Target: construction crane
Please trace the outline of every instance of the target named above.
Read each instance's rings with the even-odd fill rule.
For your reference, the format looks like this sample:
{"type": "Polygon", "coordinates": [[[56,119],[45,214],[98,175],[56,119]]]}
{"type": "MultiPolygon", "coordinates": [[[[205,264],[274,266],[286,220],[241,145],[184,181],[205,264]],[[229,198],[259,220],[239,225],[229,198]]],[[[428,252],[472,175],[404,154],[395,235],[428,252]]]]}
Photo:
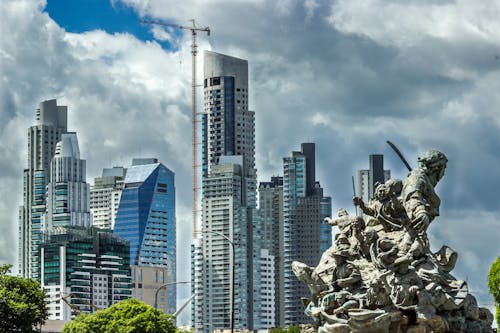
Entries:
{"type": "Polygon", "coordinates": [[[192,183],[193,181],[192,193],[193,235],[193,239],[197,236],[197,212],[198,214],[197,204],[197,134],[196,90],[197,85],[196,80],[196,62],[197,50],[196,37],[198,31],[207,33],[207,36],[210,36],[210,28],[197,26],[195,20],[191,19],[192,26],[185,26],[149,20],[141,20],[141,23],[171,27],[178,29],[190,30],[192,35],[191,53],[192,55],[192,183]]]}

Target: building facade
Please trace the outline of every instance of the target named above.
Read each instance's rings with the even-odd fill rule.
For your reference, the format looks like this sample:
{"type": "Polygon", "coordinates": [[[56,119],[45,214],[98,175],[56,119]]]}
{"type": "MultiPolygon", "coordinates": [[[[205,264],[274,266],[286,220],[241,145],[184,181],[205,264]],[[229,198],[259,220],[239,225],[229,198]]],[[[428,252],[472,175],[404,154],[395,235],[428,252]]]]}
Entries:
{"type": "Polygon", "coordinates": [[[304,308],[300,299],[308,296],[309,292],[306,285],[298,280],[291,269],[292,262],[296,260],[311,266],[317,266],[323,249],[331,246],[331,227],[324,222],[324,218],[331,215],[331,198],[324,196],[323,191],[319,183],[315,178],[315,143],[303,143],[300,151],[293,151],[290,157],[283,158],[284,171],[283,184],[283,266],[284,289],[282,301],[284,309],[280,325],[286,327],[291,325],[311,321],[304,315],[304,308]]]}
{"type": "Polygon", "coordinates": [[[369,156],[369,169],[362,170],[358,170],[358,189],[357,196],[362,198],[366,202],[372,199],[374,194],[375,184],[378,183],[382,184],[389,180],[391,176],[390,170],[384,170],[384,160],[383,155],[379,154],[373,154],[369,156]]]}
{"type": "Polygon", "coordinates": [[[40,246],[41,268],[41,286],[47,291],[48,297],[49,320],[70,320],[80,313],[92,313],[100,309],[106,308],[124,299],[131,297],[131,281],[129,265],[129,242],[119,238],[108,231],[95,228],[70,226],[72,227],[56,227],[44,234],[44,239],[40,246]]]}
{"type": "MultiPolygon", "coordinates": [[[[266,250],[265,257],[261,259],[269,266],[269,262],[266,258],[272,258],[273,265],[273,277],[274,285],[271,289],[275,292],[271,295],[268,293],[270,286],[260,288],[265,291],[262,296],[262,300],[263,304],[274,304],[273,311],[267,310],[262,312],[262,328],[277,327],[280,325],[280,319],[284,310],[282,302],[279,301],[284,298],[283,289],[284,280],[283,273],[283,240],[284,236],[283,221],[283,176],[271,177],[270,182],[259,182],[259,213],[261,220],[262,243],[261,245],[262,251],[266,250]],[[271,312],[274,316],[274,323],[269,327],[271,312]]],[[[269,274],[271,267],[262,268],[264,274],[269,274]]]]}
{"type": "Polygon", "coordinates": [[[122,167],[104,168],[101,177],[96,177],[94,180],[94,184],[90,190],[90,210],[92,214],[92,219],[93,225],[99,228],[109,229],[113,230],[123,187],[126,169],[122,167]]]}
{"type": "Polygon", "coordinates": [[[260,290],[261,298],[260,329],[270,329],[277,327],[276,304],[276,295],[277,293],[275,277],[276,277],[275,270],[275,257],[269,253],[269,250],[264,248],[260,250],[260,261],[261,259],[260,268],[260,284],[261,292],[260,290]]]}
{"type": "Polygon", "coordinates": [[[89,227],[91,224],[91,218],[89,204],[89,185],[86,181],[86,161],[80,158],[80,152],[76,133],[65,133],[61,135],[61,141],[57,142],[55,153],[50,165],[50,181],[47,186],[47,199],[46,212],[42,217],[42,231],[47,232],[56,227],[78,226],[89,227]]]}
{"type": "Polygon", "coordinates": [[[41,239],[41,219],[46,210],[46,186],[50,181],[50,163],[55,153],[56,145],[60,140],[62,134],[67,132],[67,106],[59,106],[55,99],[42,102],[36,112],[36,124],[28,129],[28,157],[27,166],[23,174],[23,203],[19,209],[19,274],[25,277],[30,277],[40,281],[39,252],[39,246],[41,239]]]}
{"type": "Polygon", "coordinates": [[[212,329],[229,329],[231,322],[231,266],[236,264],[235,275],[235,327],[239,329],[251,329],[260,327],[260,289],[258,285],[260,277],[259,226],[256,208],[256,185],[254,112],[248,109],[248,61],[217,53],[204,51],[204,114],[202,118],[202,229],[203,235],[196,242],[197,246],[193,246],[192,258],[194,267],[202,270],[193,272],[193,288],[195,296],[192,306],[193,325],[197,332],[207,332],[212,329]],[[219,232],[230,239],[236,246],[235,261],[231,259],[231,248],[229,242],[211,231],[219,232]],[[224,287],[219,291],[216,286],[224,287]],[[205,325],[210,322],[213,327],[205,325]]]}
{"type": "MultiPolygon", "coordinates": [[[[141,299],[150,305],[154,305],[154,290],[162,284],[176,281],[176,230],[175,207],[175,174],[156,159],[134,159],[132,166],[128,168],[115,221],[114,233],[130,242],[130,261],[134,274],[133,287],[133,297],[141,299]]],[[[160,308],[167,309],[169,313],[174,313],[176,309],[176,286],[172,286],[167,289],[167,294],[162,297],[164,301],[158,303],[160,308]]]]}

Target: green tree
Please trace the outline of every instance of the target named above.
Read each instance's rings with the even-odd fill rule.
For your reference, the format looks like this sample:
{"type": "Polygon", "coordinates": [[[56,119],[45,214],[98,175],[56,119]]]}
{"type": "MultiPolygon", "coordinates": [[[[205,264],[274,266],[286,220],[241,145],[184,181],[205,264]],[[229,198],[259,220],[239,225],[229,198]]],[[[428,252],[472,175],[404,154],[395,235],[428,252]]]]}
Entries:
{"type": "Polygon", "coordinates": [[[142,302],[135,299],[128,299],[113,305],[106,309],[98,311],[92,314],[80,314],[71,322],[66,324],[63,329],[62,333],[159,333],[175,333],[176,329],[173,316],[164,314],[160,311],[142,302]]]}
{"type": "Polygon", "coordinates": [[[500,255],[492,265],[489,272],[488,285],[490,292],[493,296],[495,302],[496,308],[496,320],[500,325],[500,255]]]}
{"type": "Polygon", "coordinates": [[[275,327],[277,328],[272,328],[270,331],[270,333],[286,333],[286,330],[280,327],[275,327]]]}
{"type": "Polygon", "coordinates": [[[44,323],[48,316],[48,312],[45,301],[46,295],[41,288],[39,283],[32,279],[18,277],[8,275],[11,269],[12,265],[0,265],[0,328],[5,332],[36,332],[35,327],[44,323]]]}
{"type": "Polygon", "coordinates": [[[300,329],[299,326],[293,325],[292,325],[288,327],[287,332],[288,333],[300,333],[300,329]]]}

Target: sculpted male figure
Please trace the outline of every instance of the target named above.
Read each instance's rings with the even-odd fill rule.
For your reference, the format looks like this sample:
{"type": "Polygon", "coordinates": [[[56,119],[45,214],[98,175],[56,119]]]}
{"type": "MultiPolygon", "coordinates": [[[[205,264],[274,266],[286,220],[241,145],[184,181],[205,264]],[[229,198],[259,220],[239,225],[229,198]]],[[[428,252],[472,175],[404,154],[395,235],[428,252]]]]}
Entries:
{"type": "Polygon", "coordinates": [[[434,188],[443,176],[446,168],[447,160],[446,156],[441,152],[434,150],[430,150],[418,158],[418,167],[409,174],[402,191],[402,200],[410,222],[410,226],[416,231],[420,233],[425,231],[434,218],[439,215],[440,199],[436,193],[434,188]]]}

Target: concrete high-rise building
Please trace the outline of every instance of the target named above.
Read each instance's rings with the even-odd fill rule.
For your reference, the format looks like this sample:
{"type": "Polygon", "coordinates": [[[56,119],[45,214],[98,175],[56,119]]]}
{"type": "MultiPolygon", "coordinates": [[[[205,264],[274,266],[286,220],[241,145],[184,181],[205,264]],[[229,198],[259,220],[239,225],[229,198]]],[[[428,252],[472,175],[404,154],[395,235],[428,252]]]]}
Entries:
{"type": "Polygon", "coordinates": [[[39,246],[41,238],[41,219],[46,210],[46,186],[50,181],[50,163],[55,152],[57,142],[59,142],[63,133],[67,132],[67,106],[58,106],[55,99],[42,102],[36,112],[36,118],[35,125],[30,127],[28,131],[28,155],[27,167],[24,171],[23,178],[23,203],[19,210],[19,274],[25,277],[31,277],[40,281],[39,258],[39,246]]]}
{"type": "Polygon", "coordinates": [[[389,180],[391,176],[390,170],[384,170],[384,162],[383,155],[379,154],[373,154],[369,156],[369,169],[362,170],[358,170],[358,191],[356,195],[361,198],[366,202],[372,199],[374,194],[375,184],[378,183],[382,184],[389,180]]]}
{"type": "Polygon", "coordinates": [[[40,246],[41,268],[41,285],[48,293],[48,304],[49,320],[69,320],[79,313],[91,313],[109,306],[131,296],[131,281],[129,263],[129,242],[119,238],[108,231],[100,230],[96,228],[70,226],[55,228],[44,234],[44,239],[40,246]]]}
{"type": "Polygon", "coordinates": [[[261,282],[260,286],[261,290],[260,293],[261,298],[260,329],[269,329],[277,327],[276,316],[276,303],[275,258],[272,254],[271,256],[268,249],[261,249],[260,254],[260,258],[261,262],[260,266],[261,274],[260,278],[261,282]]]}
{"type": "Polygon", "coordinates": [[[249,208],[256,208],[256,180],[255,157],[255,113],[248,110],[248,61],[209,51],[204,51],[204,113],[202,121],[202,166],[203,174],[205,177],[212,166],[219,164],[220,157],[236,155],[243,157],[243,192],[242,203],[249,208]]]}
{"type": "MultiPolygon", "coordinates": [[[[274,323],[269,327],[278,327],[280,324],[280,319],[284,310],[282,302],[279,301],[284,298],[283,289],[284,282],[283,273],[283,259],[282,261],[284,231],[283,226],[283,177],[271,177],[270,182],[259,182],[259,213],[261,220],[261,226],[262,240],[261,245],[262,249],[267,251],[266,258],[272,258],[274,275],[272,280],[274,281],[272,300],[274,308],[272,312],[274,316],[274,323]]],[[[263,318],[262,320],[263,328],[268,328],[270,317],[268,308],[262,310],[263,318]]],[[[270,304],[269,293],[269,289],[260,288],[267,291],[262,296],[262,303],[270,304]]],[[[264,274],[268,274],[270,268],[267,267],[264,274]]],[[[266,260],[268,266],[270,261],[266,260]]]]}
{"type": "MultiPolygon", "coordinates": [[[[204,179],[203,212],[203,231],[209,230],[220,233],[229,237],[235,245],[235,258],[233,262],[230,244],[222,236],[208,232],[202,236],[202,253],[204,264],[202,268],[203,280],[207,282],[203,285],[203,303],[196,305],[200,308],[195,310],[201,313],[202,323],[210,323],[216,328],[228,328],[231,324],[230,297],[232,290],[232,264],[236,265],[234,280],[236,285],[235,292],[235,327],[242,328],[248,328],[250,324],[252,307],[251,301],[252,291],[252,272],[249,268],[252,259],[247,250],[250,246],[249,242],[246,211],[241,204],[242,190],[242,164],[221,164],[212,167],[208,176],[204,179]]],[[[198,327],[197,329],[201,330],[210,328],[198,327]]]]}
{"type": "Polygon", "coordinates": [[[212,329],[229,329],[231,324],[231,266],[236,264],[235,315],[235,327],[239,329],[251,329],[259,327],[260,309],[259,265],[260,257],[258,218],[256,211],[256,180],[255,155],[254,112],[248,110],[248,61],[217,53],[204,51],[204,113],[202,120],[202,208],[203,212],[201,229],[204,233],[193,247],[193,266],[202,271],[193,273],[193,288],[195,296],[192,306],[193,324],[197,332],[207,332],[212,329]],[[230,239],[236,245],[235,262],[232,261],[231,248],[228,241],[210,231],[219,232],[230,239]],[[213,327],[205,325],[209,322],[213,327]]]}
{"type": "Polygon", "coordinates": [[[317,266],[323,250],[331,246],[331,227],[324,222],[324,218],[331,215],[331,198],[325,196],[319,182],[315,180],[315,143],[303,143],[300,151],[294,151],[291,156],[283,159],[284,168],[283,187],[283,199],[284,215],[283,219],[284,229],[283,245],[284,289],[284,298],[282,299],[284,310],[280,325],[286,327],[293,324],[310,322],[304,313],[304,308],[299,298],[310,295],[306,285],[298,280],[291,269],[292,262],[296,260],[311,266],[317,266]]]}
{"type": "MultiPolygon", "coordinates": [[[[133,285],[133,296],[149,304],[154,305],[154,294],[156,289],[163,284],[176,281],[176,230],[175,207],[175,177],[173,172],[155,159],[134,159],[131,167],[127,170],[118,210],[115,221],[114,233],[121,237],[130,241],[130,264],[132,269],[133,285]]],[[[172,285],[159,294],[158,308],[169,313],[174,313],[176,309],[176,286],[172,285]]]]}
{"type": "Polygon", "coordinates": [[[111,168],[104,168],[101,177],[96,177],[90,191],[90,210],[92,214],[93,221],[93,225],[100,228],[113,229],[123,187],[126,169],[122,167],[115,167],[111,168]]]}
{"type": "Polygon", "coordinates": [[[61,141],[57,142],[55,153],[50,165],[50,181],[47,186],[47,199],[46,212],[42,217],[42,231],[47,232],[57,227],[78,226],[89,227],[91,224],[91,218],[89,204],[89,185],[86,181],[86,161],[80,158],[80,153],[76,133],[66,133],[61,135],[61,141]]]}

